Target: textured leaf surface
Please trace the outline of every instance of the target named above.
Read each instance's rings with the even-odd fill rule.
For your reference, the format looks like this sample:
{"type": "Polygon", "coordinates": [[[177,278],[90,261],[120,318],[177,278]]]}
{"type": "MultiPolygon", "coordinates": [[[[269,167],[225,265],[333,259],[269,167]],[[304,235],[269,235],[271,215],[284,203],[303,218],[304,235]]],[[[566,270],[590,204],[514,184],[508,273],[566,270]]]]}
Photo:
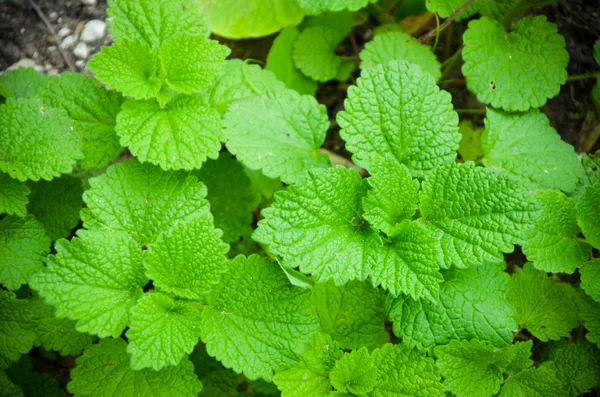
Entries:
{"type": "Polygon", "coordinates": [[[145,245],[156,240],[159,234],[172,228],[176,222],[191,218],[196,213],[208,211],[208,203],[205,199],[206,189],[195,177],[183,172],[163,172],[157,167],[132,161],[117,164],[109,168],[106,173],[89,181],[92,188],[84,193],[84,199],[88,208],[82,215],[85,227],[90,228],[125,232],[130,235],[141,245],[145,245]]]}
{"type": "Polygon", "coordinates": [[[105,337],[109,336],[118,337],[129,322],[129,311],[142,295],[142,288],[146,283],[142,261],[142,254],[134,240],[123,233],[117,232],[110,233],[80,232],[80,238],[76,238],[69,242],[61,239],[55,243],[57,254],[48,258],[48,266],[34,276],[30,282],[31,287],[39,292],[46,302],[56,307],[56,317],[61,318],[68,317],[73,320],[77,320],[76,330],[105,337]]]}
{"type": "Polygon", "coordinates": [[[217,35],[235,39],[239,38],[258,37],[265,36],[276,32],[282,28],[288,26],[296,25],[301,22],[304,12],[294,0],[244,0],[240,4],[240,0],[221,0],[217,2],[209,0],[201,0],[200,4],[204,5],[212,31],[217,35]]]}
{"type": "Polygon", "coordinates": [[[322,397],[332,390],[332,386],[329,379],[329,375],[335,364],[343,355],[338,344],[327,334],[316,333],[306,345],[302,354],[298,365],[283,371],[277,372],[274,377],[274,382],[282,392],[282,397],[322,397]]]}
{"type": "Polygon", "coordinates": [[[575,201],[560,192],[549,190],[537,192],[535,197],[541,208],[540,216],[535,219],[534,225],[523,246],[523,251],[527,257],[537,269],[555,273],[563,272],[570,274],[574,272],[576,268],[582,267],[584,262],[588,259],[589,255],[588,245],[580,241],[578,237],[580,230],[577,224],[575,201]]]}
{"type": "MultiPolygon", "coordinates": [[[[440,17],[445,18],[449,17],[454,12],[460,7],[466,3],[462,0],[426,0],[425,4],[428,10],[434,13],[437,13],[440,17]]],[[[467,9],[463,11],[459,14],[459,18],[472,14],[477,4],[472,5],[474,6],[467,7],[467,9]]],[[[505,0],[492,0],[495,2],[501,2],[505,0]]],[[[486,0],[480,0],[483,1],[488,1],[486,0]]]]}
{"type": "Polygon", "coordinates": [[[336,287],[333,282],[315,285],[312,297],[315,310],[319,319],[322,331],[328,334],[345,349],[357,349],[363,346],[374,347],[385,341],[388,337],[384,327],[385,320],[384,301],[383,291],[376,289],[364,282],[352,281],[344,286],[336,287]]]}
{"type": "Polygon", "coordinates": [[[16,100],[22,98],[28,98],[36,95],[40,87],[49,77],[41,74],[32,68],[27,68],[21,67],[16,70],[7,71],[0,76],[0,95],[6,99],[11,98],[16,100]]]}
{"type": "Polygon", "coordinates": [[[265,175],[274,178],[280,177],[285,183],[294,183],[301,179],[307,170],[314,168],[326,168],[329,164],[327,156],[316,151],[323,144],[329,124],[325,107],[318,104],[314,97],[303,96],[291,90],[257,96],[231,106],[225,117],[224,123],[226,128],[227,148],[243,163],[251,169],[261,169],[265,175]]]}
{"type": "Polygon", "coordinates": [[[294,44],[292,55],[295,66],[304,74],[310,78],[317,81],[324,82],[335,78],[339,73],[342,63],[341,58],[335,54],[335,49],[342,38],[337,30],[324,26],[315,26],[304,29],[299,35],[294,44]]]}
{"type": "Polygon", "coordinates": [[[484,155],[481,141],[484,128],[476,127],[471,120],[462,120],[459,126],[459,131],[462,136],[459,145],[458,152],[463,161],[470,161],[479,162],[484,155]]]}
{"type": "Polygon", "coordinates": [[[579,201],[577,208],[577,221],[586,239],[595,247],[600,249],[600,183],[595,184],[585,188],[584,192],[579,201]]]}
{"type": "Polygon", "coordinates": [[[590,186],[600,182],[600,151],[598,151],[594,154],[579,153],[578,157],[584,172],[581,174],[574,193],[571,195],[577,203],[587,186],[590,186]]]}
{"type": "Polygon", "coordinates": [[[451,266],[466,267],[486,262],[496,262],[502,258],[501,253],[513,252],[513,244],[522,243],[525,231],[531,227],[537,213],[538,207],[516,181],[507,175],[476,166],[473,162],[450,165],[438,168],[425,182],[420,195],[420,211],[425,220],[443,232],[441,244],[444,255],[445,268],[451,266]]]}
{"type": "Polygon", "coordinates": [[[557,284],[543,272],[537,270],[530,264],[526,264],[523,269],[518,269],[512,277],[508,290],[508,298],[516,312],[516,319],[521,327],[525,328],[540,340],[557,339],[568,336],[570,332],[578,323],[576,307],[567,290],[572,287],[567,284],[557,284]]]}
{"type": "Polygon", "coordinates": [[[146,368],[151,368],[155,370],[178,364],[185,356],[191,352],[198,341],[200,334],[201,310],[193,302],[177,301],[162,293],[149,293],[140,299],[132,310],[130,327],[127,332],[128,344],[127,351],[131,356],[131,368],[135,370],[146,368]]]}
{"type": "Polygon", "coordinates": [[[592,261],[585,263],[580,270],[581,278],[581,288],[591,297],[598,302],[600,302],[600,260],[592,260],[592,261]]]}
{"type": "Polygon", "coordinates": [[[340,11],[346,9],[352,11],[356,11],[367,6],[368,4],[377,1],[375,0],[293,0],[296,2],[305,10],[310,11],[311,14],[320,14],[326,11],[340,11]]]}
{"type": "Polygon", "coordinates": [[[163,85],[158,77],[158,52],[139,40],[117,42],[109,47],[102,47],[100,52],[94,56],[87,66],[97,78],[109,87],[117,90],[128,96],[138,99],[148,99],[157,95],[163,85]]]}
{"type": "Polygon", "coordinates": [[[28,179],[37,180],[41,178],[49,180],[63,173],[69,173],[77,160],[83,158],[83,154],[80,149],[81,143],[81,136],[78,130],[74,128],[73,123],[64,110],[46,108],[36,98],[17,100],[8,99],[0,108],[0,129],[2,133],[0,137],[0,171],[8,173],[11,177],[24,181],[28,179]]]}
{"type": "Polygon", "coordinates": [[[578,304],[580,320],[583,322],[587,330],[586,339],[591,342],[600,345],[600,303],[585,295],[582,293],[578,300],[578,304]]]}
{"type": "Polygon", "coordinates": [[[567,390],[571,396],[578,396],[590,388],[597,387],[600,382],[600,352],[598,348],[584,341],[580,341],[576,343],[568,343],[564,341],[551,345],[544,353],[547,359],[553,361],[556,371],[556,376],[563,384],[563,388],[567,390]]]}
{"type": "Polygon", "coordinates": [[[8,291],[0,290],[0,369],[4,369],[9,367],[13,361],[17,360],[21,355],[29,352],[33,346],[36,338],[36,332],[35,311],[28,301],[24,300],[17,300],[14,294],[8,291]]]}
{"type": "Polygon", "coordinates": [[[365,394],[371,391],[375,387],[378,382],[376,371],[376,366],[366,347],[362,348],[343,355],[335,364],[329,375],[331,383],[338,391],[356,394],[365,394]]]}
{"type": "Polygon", "coordinates": [[[508,277],[500,266],[488,263],[466,269],[453,269],[443,272],[444,281],[441,285],[439,298],[433,302],[423,299],[415,300],[403,295],[397,298],[389,297],[386,303],[389,318],[393,323],[393,331],[408,346],[413,346],[420,350],[428,350],[438,345],[443,345],[454,339],[477,339],[501,347],[511,343],[513,338],[513,331],[517,329],[517,322],[513,319],[514,313],[506,297],[508,285],[508,277]]]}
{"type": "Polygon", "coordinates": [[[464,64],[462,70],[466,78],[469,90],[476,94],[481,102],[509,111],[524,111],[544,105],[547,99],[558,94],[560,87],[567,79],[566,67],[570,58],[565,48],[565,40],[557,31],[556,25],[547,21],[544,16],[522,18],[516,22],[511,33],[507,33],[499,22],[486,17],[471,21],[463,37],[465,45],[463,52],[464,64]]]}
{"type": "Polygon", "coordinates": [[[79,213],[83,205],[82,197],[83,191],[80,179],[65,175],[59,178],[56,178],[51,181],[40,181],[28,184],[31,189],[30,203],[27,208],[29,213],[35,216],[38,221],[42,223],[52,241],[62,238],[68,237],[79,222],[79,213]]]}
{"type": "Polygon", "coordinates": [[[399,163],[407,166],[413,177],[424,177],[437,167],[455,159],[460,137],[458,133],[458,116],[453,110],[449,94],[439,90],[433,77],[415,66],[404,61],[392,61],[386,64],[374,67],[363,71],[355,86],[349,88],[344,111],[338,113],[337,120],[342,128],[340,134],[346,142],[347,149],[353,153],[353,160],[357,165],[370,169],[372,165],[371,157],[378,156],[390,163],[399,163]]]}
{"type": "Polygon", "coordinates": [[[11,381],[5,372],[1,370],[0,375],[0,397],[25,397],[21,388],[13,383],[11,381]]]}
{"type": "Polygon", "coordinates": [[[444,388],[440,381],[440,373],[432,358],[423,356],[401,344],[394,345],[386,344],[380,349],[374,350],[371,355],[376,366],[378,382],[375,388],[369,396],[378,397],[411,396],[422,397],[444,396],[444,388]]]}
{"type": "Polygon", "coordinates": [[[85,351],[83,355],[77,359],[76,366],[71,372],[72,381],[68,385],[68,390],[78,396],[111,397],[149,397],[161,395],[175,395],[183,397],[196,397],[201,390],[202,386],[194,373],[192,362],[186,359],[175,366],[167,367],[157,372],[151,369],[133,370],[130,366],[130,357],[126,352],[126,342],[121,339],[102,339],[99,344],[95,344],[85,351]]]}
{"type": "Polygon", "coordinates": [[[204,309],[202,316],[202,339],[207,345],[207,351],[225,365],[245,374],[249,379],[263,378],[267,380],[272,379],[274,371],[295,365],[298,361],[298,356],[304,345],[318,329],[318,320],[313,314],[310,302],[310,290],[292,286],[283,272],[278,270],[278,265],[256,256],[244,257],[239,255],[230,265],[229,272],[225,274],[218,286],[211,293],[210,306],[204,309]]]}
{"type": "Polygon", "coordinates": [[[532,397],[564,397],[566,394],[559,379],[556,377],[556,373],[553,365],[545,365],[538,368],[530,368],[508,378],[505,383],[499,397],[519,397],[523,396],[532,397]]]}
{"type": "Polygon", "coordinates": [[[57,380],[51,377],[46,373],[42,373],[34,371],[31,359],[27,356],[23,356],[20,360],[16,362],[13,366],[6,371],[11,380],[21,389],[26,397],[64,397],[64,392],[60,388],[57,380]]]}
{"type": "Polygon", "coordinates": [[[0,214],[5,213],[9,215],[25,216],[26,212],[26,206],[29,200],[27,196],[30,194],[30,190],[24,183],[12,178],[7,174],[0,172],[0,214]]]}
{"type": "Polygon", "coordinates": [[[536,110],[521,114],[510,114],[488,108],[486,115],[486,129],[482,138],[482,143],[485,156],[482,162],[487,166],[517,176],[526,186],[532,189],[559,189],[568,193],[573,191],[582,171],[577,155],[572,146],[561,140],[559,135],[549,124],[548,118],[542,113],[536,110]]]}
{"type": "Polygon", "coordinates": [[[116,131],[121,138],[121,144],[129,147],[130,151],[141,161],[160,165],[164,170],[175,169],[184,169],[189,170],[201,167],[208,157],[216,159],[221,146],[220,142],[222,137],[221,122],[218,112],[198,97],[180,95],[169,102],[168,107],[162,109],[155,100],[143,101],[128,101],[123,104],[122,110],[117,119],[116,131]]]}
{"type": "Polygon", "coordinates": [[[0,220],[0,283],[9,290],[16,290],[23,284],[27,284],[30,277],[43,268],[43,261],[50,249],[50,241],[44,228],[33,216],[30,215],[23,218],[19,218],[14,216],[7,216],[0,220]]]}
{"type": "Polygon", "coordinates": [[[377,35],[373,39],[373,40],[367,43],[359,55],[361,62],[361,68],[366,69],[380,64],[384,64],[392,60],[404,60],[415,64],[420,67],[423,71],[432,75],[436,81],[441,77],[441,66],[436,57],[428,46],[423,45],[419,41],[408,34],[401,31],[395,31],[377,35]]]}

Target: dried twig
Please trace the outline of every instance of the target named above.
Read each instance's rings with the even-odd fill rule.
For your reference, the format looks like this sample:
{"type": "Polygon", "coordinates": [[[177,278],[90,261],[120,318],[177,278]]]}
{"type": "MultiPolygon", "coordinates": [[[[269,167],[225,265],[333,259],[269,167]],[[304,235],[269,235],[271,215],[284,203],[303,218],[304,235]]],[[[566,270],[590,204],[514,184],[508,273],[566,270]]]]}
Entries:
{"type": "Polygon", "coordinates": [[[30,5],[35,11],[46,27],[49,33],[53,36],[55,41],[57,45],[58,50],[65,62],[71,71],[75,72],[76,68],[75,67],[67,56],[64,52],[60,45],[60,41],[57,36],[50,22],[38,5],[36,4],[34,0],[29,0],[30,5]]]}
{"type": "Polygon", "coordinates": [[[436,35],[440,33],[450,25],[453,21],[461,12],[472,4],[473,4],[475,0],[469,0],[464,4],[452,13],[439,27],[439,29],[436,27],[420,37],[419,36],[419,41],[422,43],[426,42],[432,38],[436,37],[436,35]]]}

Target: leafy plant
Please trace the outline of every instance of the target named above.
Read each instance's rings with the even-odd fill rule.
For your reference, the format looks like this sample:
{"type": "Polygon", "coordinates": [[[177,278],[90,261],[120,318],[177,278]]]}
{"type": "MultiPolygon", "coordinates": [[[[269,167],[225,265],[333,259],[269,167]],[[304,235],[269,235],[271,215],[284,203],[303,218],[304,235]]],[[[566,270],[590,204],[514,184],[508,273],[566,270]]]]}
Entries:
{"type": "Polygon", "coordinates": [[[566,43],[554,24],[539,16],[520,17],[531,8],[548,2],[428,0],[427,7],[443,17],[471,19],[458,49],[440,62],[433,48],[390,24],[351,56],[340,47],[365,18],[390,22],[403,6],[397,1],[245,0],[241,2],[175,0],[109,0],[110,31],[116,41],[96,55],[89,65],[96,78],[68,72],[53,78],[25,68],[0,75],[0,380],[0,396],[63,395],[65,389],[77,396],[235,396],[239,395],[326,396],[577,396],[600,384],[600,154],[579,153],[561,139],[540,108],[568,80],[566,43]],[[231,38],[257,37],[283,29],[272,46],[264,69],[248,60],[226,59],[231,50],[208,36],[210,32],[231,38]],[[467,89],[488,108],[455,110],[456,96],[445,90],[462,54],[467,89]],[[331,79],[348,88],[343,111],[320,104],[312,94],[331,79]],[[65,356],[75,356],[68,383],[40,371],[39,361],[53,362],[65,356]],[[340,158],[322,148],[339,134],[354,163],[332,167],[340,158]]]}

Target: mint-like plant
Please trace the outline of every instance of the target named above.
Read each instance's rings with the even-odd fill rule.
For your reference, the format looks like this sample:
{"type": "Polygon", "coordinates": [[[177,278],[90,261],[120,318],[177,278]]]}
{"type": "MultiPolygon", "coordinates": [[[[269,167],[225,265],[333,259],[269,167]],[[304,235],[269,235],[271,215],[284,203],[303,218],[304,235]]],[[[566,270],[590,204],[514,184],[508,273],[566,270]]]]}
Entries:
{"type": "Polygon", "coordinates": [[[541,16],[522,16],[547,1],[430,0],[425,7],[448,20],[420,39],[400,30],[396,17],[406,10],[399,1],[335,0],[263,0],[223,1],[111,0],[107,12],[114,44],[101,50],[88,65],[94,77],[69,72],[49,77],[25,68],[0,75],[0,395],[151,396],[261,396],[308,397],[337,396],[579,396],[600,385],[600,154],[579,152],[562,140],[542,107],[566,82],[598,77],[597,73],[568,77],[566,43],[555,25],[541,16]],[[231,50],[219,40],[265,36],[278,32],[263,67],[253,60],[227,59],[231,50]],[[456,52],[441,51],[427,42],[455,20],[470,19],[456,52]],[[382,26],[358,38],[355,27],[369,19],[382,26]],[[75,359],[61,374],[44,369],[69,356],[75,359]],[[323,94],[334,88],[344,94],[343,107],[323,94]],[[480,100],[482,107],[456,110],[454,104],[480,100]],[[452,90],[454,82],[467,89],[452,90]]]}

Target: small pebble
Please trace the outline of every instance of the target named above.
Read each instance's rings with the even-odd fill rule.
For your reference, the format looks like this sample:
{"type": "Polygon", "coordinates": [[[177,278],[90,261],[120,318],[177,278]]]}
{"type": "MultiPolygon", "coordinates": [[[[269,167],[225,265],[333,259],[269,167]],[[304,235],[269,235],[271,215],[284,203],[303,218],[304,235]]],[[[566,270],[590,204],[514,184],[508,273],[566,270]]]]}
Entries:
{"type": "Polygon", "coordinates": [[[80,0],[80,2],[84,5],[86,5],[91,6],[96,5],[97,1],[98,0],[80,0]]]}
{"type": "Polygon", "coordinates": [[[86,23],[81,33],[80,40],[87,43],[91,43],[101,39],[106,34],[107,30],[107,26],[105,22],[100,20],[91,20],[86,23]]]}
{"type": "Polygon", "coordinates": [[[33,59],[28,58],[24,58],[7,68],[7,70],[15,70],[21,67],[26,68],[36,68],[36,66],[38,66],[33,59]]]}
{"type": "Polygon", "coordinates": [[[57,20],[58,18],[58,13],[54,11],[48,14],[48,19],[53,22],[57,20]]]}
{"type": "Polygon", "coordinates": [[[65,37],[61,44],[60,44],[62,49],[69,49],[73,47],[77,41],[77,39],[74,35],[70,35],[66,37],[65,37]]]}
{"type": "Polygon", "coordinates": [[[83,69],[84,68],[86,64],[85,61],[80,59],[75,62],[75,66],[79,69],[83,69]]]}
{"type": "Polygon", "coordinates": [[[57,34],[58,38],[62,40],[64,38],[71,34],[71,29],[70,29],[67,27],[62,27],[58,32],[57,34]]]}
{"type": "Polygon", "coordinates": [[[85,43],[81,42],[79,42],[75,47],[73,50],[73,54],[76,58],[81,59],[86,59],[89,55],[90,51],[88,47],[85,43]]]}

